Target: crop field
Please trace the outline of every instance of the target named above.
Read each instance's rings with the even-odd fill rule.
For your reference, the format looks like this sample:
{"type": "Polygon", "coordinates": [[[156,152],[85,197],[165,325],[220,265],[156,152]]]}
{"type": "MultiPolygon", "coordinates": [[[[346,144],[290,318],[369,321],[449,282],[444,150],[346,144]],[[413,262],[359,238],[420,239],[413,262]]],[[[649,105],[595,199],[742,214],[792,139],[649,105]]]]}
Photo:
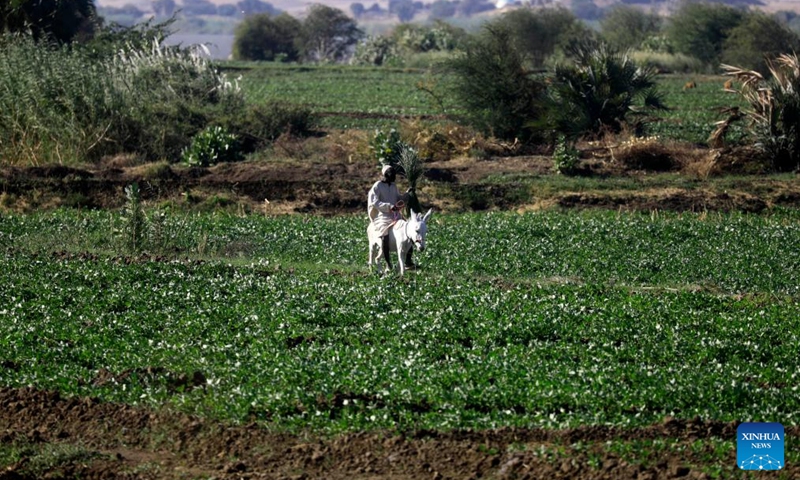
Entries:
{"type": "Polygon", "coordinates": [[[2,306],[0,326],[0,385],[37,387],[143,405],[169,404],[185,411],[232,421],[262,421],[277,427],[327,430],[491,427],[530,425],[566,427],[582,424],[645,425],[669,415],[729,420],[777,421],[796,426],[800,412],[798,338],[800,331],[800,223],[789,213],[767,217],[587,214],[502,214],[441,216],[431,224],[428,250],[417,256],[424,268],[401,279],[367,274],[363,218],[180,216],[167,218],[160,245],[164,250],[184,252],[178,257],[118,257],[108,252],[121,219],[110,213],[61,213],[1,217],[0,227],[2,306]],[[57,249],[62,242],[75,251],[57,249]]]}
{"type": "MultiPolygon", "coordinates": [[[[358,67],[324,66],[258,65],[237,63],[239,69],[228,73],[234,76],[241,75],[240,83],[251,103],[272,100],[288,101],[309,107],[314,112],[321,115],[321,126],[338,129],[359,128],[369,129],[395,127],[403,116],[453,116],[459,113],[458,105],[447,94],[443,78],[425,70],[358,67]]],[[[737,95],[723,91],[724,76],[676,74],[659,76],[658,84],[669,110],[655,113],[646,122],[647,134],[669,139],[704,144],[714,128],[714,122],[725,119],[724,108],[743,105],[737,95]],[[697,86],[689,89],[683,88],[690,80],[697,86]]],[[[729,140],[735,141],[744,137],[743,124],[735,124],[728,136],[729,140]]]]}

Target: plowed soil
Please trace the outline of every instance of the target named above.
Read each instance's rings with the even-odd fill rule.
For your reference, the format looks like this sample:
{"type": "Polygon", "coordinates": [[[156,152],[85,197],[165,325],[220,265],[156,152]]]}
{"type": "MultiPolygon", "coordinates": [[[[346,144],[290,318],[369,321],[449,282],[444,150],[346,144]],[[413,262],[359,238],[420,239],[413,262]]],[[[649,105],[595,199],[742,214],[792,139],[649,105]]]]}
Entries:
{"type": "MultiPolygon", "coordinates": [[[[231,425],[168,411],[153,411],[86,398],[65,398],[54,392],[26,389],[0,388],[0,443],[38,447],[76,446],[82,453],[49,468],[31,458],[23,458],[0,473],[0,479],[55,478],[159,478],[370,479],[459,479],[482,478],[513,479],[613,479],[710,478],[704,470],[704,452],[677,448],[656,451],[643,462],[633,462],[603,448],[606,441],[664,439],[689,447],[696,440],[714,437],[734,441],[736,424],[667,418],[660,424],[637,428],[595,426],[566,430],[514,429],[438,432],[431,431],[354,433],[328,437],[308,434],[275,433],[255,425],[231,425]]],[[[800,465],[788,465],[785,478],[799,478],[800,465]]],[[[797,437],[800,429],[790,426],[785,434],[797,437]]],[[[735,465],[735,452],[731,452],[730,465],[735,465]]]]}

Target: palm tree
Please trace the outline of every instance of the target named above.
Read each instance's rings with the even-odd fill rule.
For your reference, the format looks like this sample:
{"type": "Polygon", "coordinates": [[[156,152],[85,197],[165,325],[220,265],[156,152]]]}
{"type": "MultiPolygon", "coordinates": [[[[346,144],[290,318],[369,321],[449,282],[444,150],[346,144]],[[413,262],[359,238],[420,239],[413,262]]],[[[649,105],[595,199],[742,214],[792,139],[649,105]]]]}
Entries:
{"type": "MultiPolygon", "coordinates": [[[[776,59],[767,59],[767,66],[771,76],[767,80],[759,72],[725,64],[721,65],[727,75],[734,77],[741,86],[738,90],[730,89],[740,95],[751,107],[743,114],[749,118],[751,131],[757,139],[756,146],[772,159],[773,167],[779,171],[790,171],[800,167],[800,61],[796,53],[779,55],[776,59]]],[[[718,124],[718,130],[728,125],[718,124]]],[[[723,130],[719,135],[725,135],[723,130]]]]}
{"type": "Polygon", "coordinates": [[[552,85],[547,120],[550,128],[572,139],[588,134],[600,134],[605,131],[619,132],[630,113],[666,108],[656,87],[654,69],[638,67],[627,54],[623,54],[602,43],[587,42],[570,47],[570,55],[575,59],[574,63],[557,65],[552,85]]]}

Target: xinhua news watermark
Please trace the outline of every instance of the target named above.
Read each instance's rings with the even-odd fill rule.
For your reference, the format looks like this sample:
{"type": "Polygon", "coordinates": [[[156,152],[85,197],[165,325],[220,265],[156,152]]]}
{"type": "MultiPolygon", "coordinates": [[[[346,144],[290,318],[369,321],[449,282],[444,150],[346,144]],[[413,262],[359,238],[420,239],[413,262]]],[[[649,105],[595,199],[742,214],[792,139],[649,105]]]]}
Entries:
{"type": "Polygon", "coordinates": [[[784,427],[779,423],[764,423],[753,422],[740,424],[737,430],[737,466],[743,470],[780,470],[785,467],[784,452],[784,427]]]}

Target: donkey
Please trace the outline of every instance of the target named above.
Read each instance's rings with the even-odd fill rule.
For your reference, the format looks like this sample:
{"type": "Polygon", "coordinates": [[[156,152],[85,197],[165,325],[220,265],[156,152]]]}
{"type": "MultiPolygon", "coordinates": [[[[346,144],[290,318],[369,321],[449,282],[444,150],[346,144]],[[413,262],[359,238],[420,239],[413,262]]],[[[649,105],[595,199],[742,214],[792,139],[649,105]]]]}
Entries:
{"type": "MultiPolygon", "coordinates": [[[[404,275],[406,255],[415,245],[420,252],[425,251],[427,227],[427,223],[432,213],[432,208],[424,215],[412,211],[410,220],[399,219],[389,230],[389,248],[397,252],[400,275],[404,275]]],[[[369,244],[369,266],[371,270],[377,266],[379,274],[383,272],[383,263],[382,241],[370,223],[367,229],[369,244]]]]}

